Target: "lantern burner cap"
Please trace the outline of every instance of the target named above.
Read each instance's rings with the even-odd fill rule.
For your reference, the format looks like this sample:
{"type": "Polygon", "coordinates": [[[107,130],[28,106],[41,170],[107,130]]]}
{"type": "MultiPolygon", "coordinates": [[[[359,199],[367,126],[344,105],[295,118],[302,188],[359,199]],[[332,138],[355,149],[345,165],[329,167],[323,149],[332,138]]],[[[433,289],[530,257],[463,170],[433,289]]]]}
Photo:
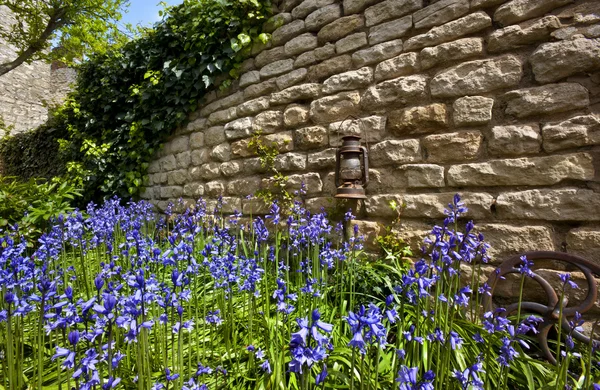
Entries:
{"type": "Polygon", "coordinates": [[[345,184],[337,188],[335,198],[359,199],[367,199],[366,193],[364,188],[359,184],[353,184],[355,183],[349,185],[345,184]]]}

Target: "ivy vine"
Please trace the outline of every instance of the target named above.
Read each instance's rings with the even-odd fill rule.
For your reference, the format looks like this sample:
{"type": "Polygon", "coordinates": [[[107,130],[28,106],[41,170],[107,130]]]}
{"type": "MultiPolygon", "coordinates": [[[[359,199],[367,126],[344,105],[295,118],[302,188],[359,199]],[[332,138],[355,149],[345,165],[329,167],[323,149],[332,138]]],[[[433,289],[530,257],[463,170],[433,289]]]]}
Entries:
{"type": "Polygon", "coordinates": [[[84,186],[85,201],[109,195],[135,196],[144,184],[148,165],[161,143],[196,110],[206,92],[217,84],[218,76],[225,74],[236,77],[241,63],[247,56],[253,43],[259,41],[266,42],[269,38],[267,34],[262,34],[260,27],[271,14],[270,0],[185,0],[183,4],[168,8],[165,18],[143,36],[128,43],[118,50],[91,58],[80,66],[76,87],[63,105],[56,111],[53,123],[57,133],[61,135],[60,147],[62,155],[68,156],[66,170],[71,177],[76,177],[84,186]]]}

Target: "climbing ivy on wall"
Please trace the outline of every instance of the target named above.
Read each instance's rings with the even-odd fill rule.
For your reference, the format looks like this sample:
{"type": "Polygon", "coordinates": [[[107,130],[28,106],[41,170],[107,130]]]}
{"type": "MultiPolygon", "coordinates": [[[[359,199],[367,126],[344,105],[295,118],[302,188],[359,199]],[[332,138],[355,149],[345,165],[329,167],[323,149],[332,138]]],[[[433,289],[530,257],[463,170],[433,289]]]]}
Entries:
{"type": "Polygon", "coordinates": [[[253,43],[259,40],[265,42],[270,37],[260,32],[260,27],[271,13],[270,0],[185,0],[183,4],[166,9],[167,17],[141,38],[133,40],[119,50],[91,58],[80,66],[76,87],[62,107],[55,113],[55,129],[64,139],[60,142],[62,155],[68,156],[66,167],[68,175],[77,177],[85,187],[86,200],[99,198],[110,193],[125,196],[135,195],[144,183],[148,163],[159,146],[172,131],[185,122],[189,114],[197,108],[207,90],[215,87],[219,76],[228,74],[234,77],[241,63],[248,54],[253,43]]]}

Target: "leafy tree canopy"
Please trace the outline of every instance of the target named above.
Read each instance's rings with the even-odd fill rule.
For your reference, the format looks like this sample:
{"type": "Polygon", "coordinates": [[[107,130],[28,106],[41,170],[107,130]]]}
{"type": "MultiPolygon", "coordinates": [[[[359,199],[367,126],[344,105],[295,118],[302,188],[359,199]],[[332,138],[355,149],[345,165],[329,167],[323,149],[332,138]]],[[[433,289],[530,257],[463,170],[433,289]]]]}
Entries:
{"type": "Polygon", "coordinates": [[[129,4],[128,0],[0,0],[0,4],[10,9],[17,20],[10,26],[0,27],[0,38],[17,48],[16,57],[0,65],[0,76],[9,72],[23,63],[29,63],[35,60],[59,60],[68,64],[72,63],[74,59],[81,59],[92,53],[105,53],[109,47],[124,44],[128,39],[126,33],[119,29],[118,22],[121,18],[121,13],[126,10],[129,4]],[[52,46],[60,48],[60,50],[47,50],[52,46]]]}

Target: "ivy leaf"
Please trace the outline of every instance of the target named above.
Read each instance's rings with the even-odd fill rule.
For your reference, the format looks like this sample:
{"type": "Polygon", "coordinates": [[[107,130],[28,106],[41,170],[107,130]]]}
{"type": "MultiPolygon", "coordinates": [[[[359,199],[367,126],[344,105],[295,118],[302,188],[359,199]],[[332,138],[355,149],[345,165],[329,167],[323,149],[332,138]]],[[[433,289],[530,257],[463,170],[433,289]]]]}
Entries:
{"type": "Polygon", "coordinates": [[[230,39],[231,45],[231,49],[232,49],[236,52],[238,52],[242,48],[239,44],[238,40],[236,38],[232,38],[230,39]]]}
{"type": "Polygon", "coordinates": [[[264,44],[268,43],[269,42],[271,38],[271,34],[264,33],[260,33],[262,34],[258,35],[258,40],[264,44]]]}
{"type": "Polygon", "coordinates": [[[205,87],[206,88],[208,88],[212,83],[212,82],[211,78],[207,75],[203,75],[202,78],[203,83],[204,81],[205,87]]]}
{"type": "Polygon", "coordinates": [[[237,37],[242,46],[246,46],[251,43],[251,38],[247,35],[243,33],[242,34],[238,34],[238,36],[237,37]]]}

